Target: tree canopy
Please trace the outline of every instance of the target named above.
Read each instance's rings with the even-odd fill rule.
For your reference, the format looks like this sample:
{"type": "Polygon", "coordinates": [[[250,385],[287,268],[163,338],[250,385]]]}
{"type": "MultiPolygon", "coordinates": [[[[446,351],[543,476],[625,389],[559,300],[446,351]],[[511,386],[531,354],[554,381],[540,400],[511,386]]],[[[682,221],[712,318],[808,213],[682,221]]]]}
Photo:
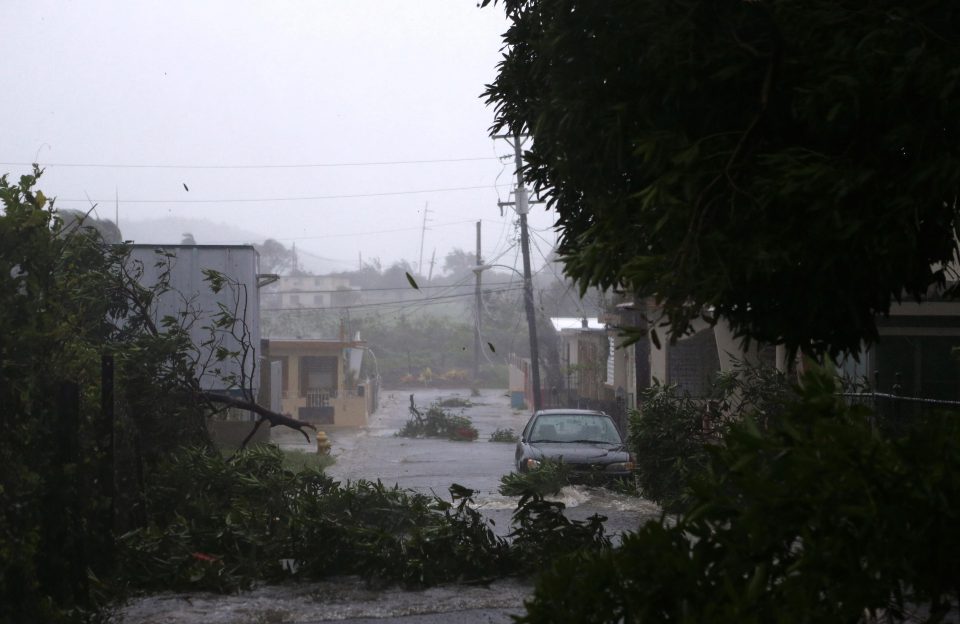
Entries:
{"type": "Polygon", "coordinates": [[[951,281],[947,266],[957,255],[957,200],[960,178],[960,4],[945,0],[856,2],[829,0],[712,1],[708,0],[644,1],[502,0],[511,24],[504,36],[504,56],[495,79],[483,94],[498,110],[493,131],[528,131],[534,141],[526,155],[525,177],[556,211],[564,270],[584,288],[594,285],[656,298],[674,337],[685,333],[695,317],[724,318],[738,335],[818,354],[851,352],[877,337],[876,318],[902,297],[920,298],[951,281]]]}

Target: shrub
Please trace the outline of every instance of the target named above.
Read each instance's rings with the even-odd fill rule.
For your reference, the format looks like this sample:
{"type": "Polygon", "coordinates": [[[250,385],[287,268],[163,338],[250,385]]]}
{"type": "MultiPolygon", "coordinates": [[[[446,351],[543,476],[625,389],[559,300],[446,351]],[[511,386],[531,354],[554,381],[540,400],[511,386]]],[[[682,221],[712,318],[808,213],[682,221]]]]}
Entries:
{"type": "Polygon", "coordinates": [[[537,492],[527,491],[522,495],[512,519],[516,528],[508,535],[511,540],[511,553],[516,569],[537,572],[550,566],[559,556],[579,552],[604,552],[610,550],[611,542],[605,534],[603,523],[607,518],[596,514],[584,521],[571,521],[563,515],[564,506],[561,502],[547,501],[537,492]]]}
{"type": "Polygon", "coordinates": [[[538,469],[520,473],[512,472],[502,477],[499,492],[505,496],[522,496],[528,494],[535,494],[540,496],[557,494],[563,487],[569,483],[569,468],[561,462],[548,459],[544,459],[538,469]]]}
{"type": "Polygon", "coordinates": [[[457,485],[450,486],[453,503],[364,480],[342,486],[311,467],[297,472],[283,469],[283,454],[273,446],[262,446],[239,452],[231,461],[204,449],[188,449],[174,455],[156,475],[148,494],[151,518],[148,526],[122,536],[120,576],[129,587],[155,589],[203,589],[227,591],[248,587],[256,580],[277,580],[295,574],[309,578],[347,574],[414,585],[485,578],[506,571],[505,543],[494,535],[485,519],[470,506],[472,491],[457,485]]]}
{"type": "Polygon", "coordinates": [[[396,582],[413,588],[454,581],[477,582],[508,574],[538,571],[556,557],[579,549],[600,550],[610,547],[599,515],[582,522],[565,519],[562,503],[544,501],[537,493],[524,494],[513,516],[512,541],[496,536],[487,520],[473,507],[473,491],[455,484],[450,487],[451,501],[366,481],[340,485],[313,468],[295,472],[284,469],[282,453],[274,447],[264,446],[242,451],[230,460],[204,449],[187,449],[175,454],[152,477],[147,499],[150,518],[147,527],[125,534],[120,541],[120,566],[116,577],[128,589],[232,591],[258,582],[292,577],[314,579],[332,575],[356,574],[371,582],[396,582]]]}
{"type": "Polygon", "coordinates": [[[636,459],[637,478],[643,495],[669,510],[681,509],[689,474],[703,469],[707,462],[706,437],[703,431],[703,403],[682,395],[675,386],[661,386],[657,385],[644,392],[642,399],[642,409],[631,413],[631,423],[628,443],[636,459]]]}
{"type": "Polygon", "coordinates": [[[490,434],[489,441],[492,442],[497,442],[514,443],[518,441],[518,436],[512,428],[499,428],[490,434]]]}
{"type": "Polygon", "coordinates": [[[954,528],[960,523],[960,512],[954,503],[960,495],[960,422],[956,415],[917,422],[907,437],[886,439],[869,424],[870,414],[864,407],[850,407],[837,397],[833,380],[820,373],[806,375],[799,397],[785,404],[777,419],[758,425],[762,418],[745,418],[731,426],[723,445],[710,446],[708,468],[691,478],[689,507],[673,524],[662,518],[625,537],[619,550],[580,554],[560,561],[540,580],[523,622],[589,621],[594,622],[861,622],[883,612],[890,621],[921,621],[940,622],[960,599],[960,537],[954,528]]]}
{"type": "Polygon", "coordinates": [[[795,393],[788,384],[785,376],[772,367],[739,365],[731,372],[721,375],[714,381],[707,398],[695,399],[681,393],[676,386],[654,385],[641,395],[641,409],[631,411],[628,444],[637,461],[637,480],[643,495],[659,504],[668,511],[678,511],[683,508],[690,478],[704,469],[708,460],[710,446],[721,443],[727,427],[749,413],[759,426],[768,427],[777,420],[795,393]]]}

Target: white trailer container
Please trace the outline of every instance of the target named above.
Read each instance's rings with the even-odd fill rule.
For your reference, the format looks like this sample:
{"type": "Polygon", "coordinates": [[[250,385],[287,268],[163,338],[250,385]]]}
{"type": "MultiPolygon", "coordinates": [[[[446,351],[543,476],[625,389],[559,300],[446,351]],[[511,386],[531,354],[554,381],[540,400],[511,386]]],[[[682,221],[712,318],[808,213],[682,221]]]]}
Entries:
{"type": "Polygon", "coordinates": [[[189,325],[190,336],[197,349],[197,369],[202,389],[239,393],[239,388],[233,386],[227,379],[244,380],[255,398],[259,391],[260,310],[257,283],[259,267],[259,255],[252,245],[160,245],[134,244],[130,260],[142,268],[141,284],[148,287],[156,285],[165,271],[169,271],[170,290],[160,296],[154,311],[155,321],[159,327],[164,316],[172,316],[189,325]],[[214,343],[204,345],[211,337],[212,320],[221,312],[221,304],[237,317],[237,323],[218,332],[214,343]],[[219,293],[213,293],[203,271],[209,269],[222,274],[230,280],[219,293]],[[232,356],[221,362],[216,361],[215,350],[218,345],[243,355],[232,356]]]}

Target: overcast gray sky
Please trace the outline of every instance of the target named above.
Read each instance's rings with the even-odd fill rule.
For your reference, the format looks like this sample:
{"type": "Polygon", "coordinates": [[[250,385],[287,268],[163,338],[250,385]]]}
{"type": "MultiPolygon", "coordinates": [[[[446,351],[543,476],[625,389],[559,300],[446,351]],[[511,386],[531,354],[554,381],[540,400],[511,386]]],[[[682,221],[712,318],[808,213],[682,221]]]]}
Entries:
{"type": "MultiPolygon", "coordinates": [[[[425,204],[429,206],[423,264],[436,248],[438,264],[451,248],[475,249],[475,222],[482,219],[485,259],[514,265],[516,235],[513,213],[501,217],[497,197],[506,201],[513,175],[513,161],[496,159],[513,151],[507,144],[487,137],[494,113],[478,96],[494,77],[506,21],[499,7],[479,9],[475,0],[268,0],[166,0],[158,2],[10,0],[0,5],[4,34],[0,40],[3,140],[0,147],[0,171],[18,175],[33,160],[48,166],[40,187],[64,208],[88,209],[87,197],[98,203],[100,217],[114,218],[114,199],[118,194],[120,226],[170,215],[228,223],[336,261],[344,269],[378,256],[385,266],[400,258],[418,264],[425,204]]],[[[535,265],[555,240],[552,215],[539,206],[531,210],[535,265]]],[[[247,242],[205,239],[204,243],[247,242]]]]}

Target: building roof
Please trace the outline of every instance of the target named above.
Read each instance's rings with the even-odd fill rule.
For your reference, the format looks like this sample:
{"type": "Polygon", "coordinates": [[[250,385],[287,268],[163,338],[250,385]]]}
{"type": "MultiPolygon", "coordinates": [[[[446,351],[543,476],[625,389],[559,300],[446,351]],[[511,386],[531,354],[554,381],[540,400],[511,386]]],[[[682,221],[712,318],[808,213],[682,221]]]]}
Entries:
{"type": "Polygon", "coordinates": [[[565,330],[578,330],[582,329],[593,330],[601,330],[605,329],[605,325],[596,317],[588,317],[585,319],[581,317],[551,317],[550,321],[553,325],[554,329],[559,332],[565,330]],[[583,320],[587,320],[587,328],[583,327],[583,320]]]}
{"type": "Polygon", "coordinates": [[[341,345],[357,347],[361,347],[365,345],[365,341],[357,339],[356,340],[332,338],[308,338],[286,337],[272,337],[265,339],[269,344],[285,345],[301,345],[305,346],[334,345],[341,345]]]}

